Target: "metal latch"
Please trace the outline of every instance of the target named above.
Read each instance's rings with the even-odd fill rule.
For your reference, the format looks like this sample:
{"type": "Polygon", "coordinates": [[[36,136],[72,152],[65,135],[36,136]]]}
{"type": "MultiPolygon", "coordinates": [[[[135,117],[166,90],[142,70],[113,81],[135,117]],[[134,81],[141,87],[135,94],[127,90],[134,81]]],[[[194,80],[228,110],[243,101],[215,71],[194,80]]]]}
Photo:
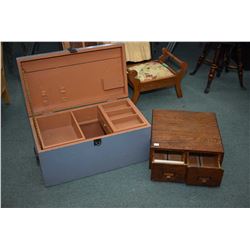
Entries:
{"type": "Polygon", "coordinates": [[[100,146],[102,142],[102,140],[100,139],[95,139],[94,142],[94,146],[100,146]]]}
{"type": "Polygon", "coordinates": [[[77,49],[72,47],[71,47],[67,49],[69,50],[68,51],[71,53],[77,53],[77,49]]]}

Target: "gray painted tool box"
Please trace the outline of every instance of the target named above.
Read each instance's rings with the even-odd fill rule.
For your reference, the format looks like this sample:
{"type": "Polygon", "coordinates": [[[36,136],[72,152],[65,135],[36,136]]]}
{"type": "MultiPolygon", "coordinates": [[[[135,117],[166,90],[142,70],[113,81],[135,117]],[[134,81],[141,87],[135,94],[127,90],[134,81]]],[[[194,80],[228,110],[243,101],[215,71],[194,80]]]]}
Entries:
{"type": "Polygon", "coordinates": [[[122,167],[139,162],[148,160],[150,142],[151,126],[141,113],[128,97],[128,89],[126,73],[126,64],[123,44],[114,44],[78,49],[72,52],[67,50],[40,55],[21,57],[17,59],[19,71],[23,89],[28,113],[35,144],[35,150],[41,166],[44,182],[46,186],[54,185],[122,167]]]}

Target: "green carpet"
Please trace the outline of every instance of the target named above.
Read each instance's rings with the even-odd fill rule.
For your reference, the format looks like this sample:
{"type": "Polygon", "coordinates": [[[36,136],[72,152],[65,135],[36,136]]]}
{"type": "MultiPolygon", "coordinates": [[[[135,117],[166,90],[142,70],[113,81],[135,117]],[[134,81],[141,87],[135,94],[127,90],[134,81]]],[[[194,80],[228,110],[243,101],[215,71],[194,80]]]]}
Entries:
{"type": "MultiPolygon", "coordinates": [[[[180,110],[216,112],[223,140],[225,155],[223,164],[224,174],[221,187],[217,188],[190,186],[183,184],[154,182],[150,181],[150,172],[148,168],[148,162],[144,162],[117,170],[104,173],[48,188],[44,187],[40,171],[33,153],[33,140],[25,108],[20,82],[14,74],[8,76],[11,99],[11,105],[7,106],[2,103],[2,139],[1,144],[2,150],[1,197],[2,207],[249,207],[250,203],[249,185],[250,179],[249,171],[250,165],[249,151],[250,109],[250,71],[244,72],[244,82],[248,89],[244,91],[240,88],[236,72],[222,73],[221,77],[214,80],[209,94],[205,95],[203,91],[205,87],[209,68],[204,64],[195,76],[186,75],[182,83],[184,98],[178,99],[173,88],[150,92],[142,95],[137,106],[151,123],[151,110],[156,108],[180,110]]],[[[176,55],[189,63],[189,72],[193,70],[198,56],[202,48],[199,43],[179,43],[175,50],[176,55]]]]}

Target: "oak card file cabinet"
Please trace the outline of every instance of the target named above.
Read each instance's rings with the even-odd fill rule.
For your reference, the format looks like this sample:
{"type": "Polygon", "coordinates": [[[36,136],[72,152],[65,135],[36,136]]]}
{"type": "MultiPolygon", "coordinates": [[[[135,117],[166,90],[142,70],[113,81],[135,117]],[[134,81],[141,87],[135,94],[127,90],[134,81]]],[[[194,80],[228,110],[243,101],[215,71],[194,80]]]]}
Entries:
{"type": "Polygon", "coordinates": [[[116,44],[77,49],[72,52],[67,50],[39,55],[23,57],[17,59],[28,114],[35,143],[35,150],[39,159],[45,185],[48,186],[111,170],[139,162],[148,160],[149,152],[151,126],[141,113],[128,97],[128,90],[126,72],[126,64],[123,44],[116,44]]]}
{"type": "Polygon", "coordinates": [[[152,136],[151,141],[150,158],[151,180],[158,181],[183,182],[192,185],[219,186],[223,176],[222,164],[224,153],[222,142],[215,113],[201,112],[178,111],[170,110],[153,110],[152,136]]]}

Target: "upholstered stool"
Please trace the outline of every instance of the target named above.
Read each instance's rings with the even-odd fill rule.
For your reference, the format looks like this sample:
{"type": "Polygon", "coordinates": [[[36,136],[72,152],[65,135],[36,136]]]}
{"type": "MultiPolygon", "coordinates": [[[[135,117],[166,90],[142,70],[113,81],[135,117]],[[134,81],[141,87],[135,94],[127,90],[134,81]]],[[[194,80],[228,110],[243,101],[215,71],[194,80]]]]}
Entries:
{"type": "Polygon", "coordinates": [[[181,81],[185,74],[187,69],[187,64],[176,57],[163,47],[162,54],[157,61],[149,61],[142,63],[130,65],[127,66],[127,71],[128,81],[134,91],[133,93],[132,100],[135,104],[138,100],[141,92],[143,92],[161,88],[174,86],[176,91],[177,97],[182,97],[181,81]],[[166,63],[167,59],[178,65],[178,71],[175,70],[166,63]]]}

